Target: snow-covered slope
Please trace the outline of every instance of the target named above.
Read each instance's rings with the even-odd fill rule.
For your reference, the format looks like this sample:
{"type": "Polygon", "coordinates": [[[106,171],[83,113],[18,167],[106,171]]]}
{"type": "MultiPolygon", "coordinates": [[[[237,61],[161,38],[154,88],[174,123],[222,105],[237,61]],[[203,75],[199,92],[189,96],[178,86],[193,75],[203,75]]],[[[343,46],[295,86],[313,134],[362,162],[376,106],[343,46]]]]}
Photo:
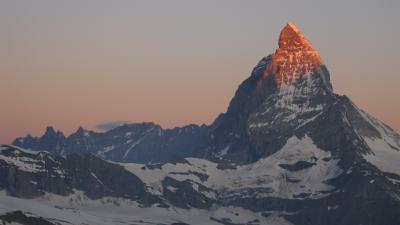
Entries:
{"type": "Polygon", "coordinates": [[[192,209],[169,208],[151,207],[145,208],[141,207],[135,202],[119,198],[104,198],[97,200],[92,200],[79,191],[77,191],[70,195],[63,197],[51,194],[47,194],[43,197],[28,200],[12,197],[3,192],[0,193],[0,215],[15,211],[29,212],[28,216],[41,217],[50,222],[63,225],[78,224],[104,225],[149,224],[172,224],[176,223],[213,225],[222,224],[218,221],[226,221],[232,224],[288,225],[292,224],[281,217],[274,215],[267,218],[263,216],[259,213],[255,213],[238,207],[214,207],[210,210],[192,209]]]}
{"type": "Polygon", "coordinates": [[[300,139],[296,137],[290,138],[286,144],[281,150],[270,156],[251,164],[239,166],[233,169],[219,169],[217,164],[204,159],[194,158],[187,158],[182,162],[164,164],[157,168],[150,168],[143,165],[130,163],[126,164],[121,164],[129,171],[140,177],[155,193],[162,193],[163,188],[162,181],[168,176],[179,181],[190,181],[194,187],[199,184],[203,185],[210,189],[208,192],[204,191],[204,194],[215,199],[218,194],[220,198],[234,197],[231,195],[240,195],[251,194],[256,197],[269,196],[288,199],[319,198],[324,196],[335,188],[325,182],[339,175],[342,171],[338,166],[338,159],[333,159],[330,152],[322,150],[315,146],[309,137],[306,136],[300,139]]]}
{"type": "Polygon", "coordinates": [[[400,135],[398,134],[392,129],[383,123],[372,117],[362,110],[358,109],[359,112],[368,123],[375,128],[379,135],[375,136],[370,136],[366,135],[362,136],[363,140],[367,143],[371,151],[363,155],[366,160],[380,169],[385,172],[394,173],[400,176],[400,135]]]}

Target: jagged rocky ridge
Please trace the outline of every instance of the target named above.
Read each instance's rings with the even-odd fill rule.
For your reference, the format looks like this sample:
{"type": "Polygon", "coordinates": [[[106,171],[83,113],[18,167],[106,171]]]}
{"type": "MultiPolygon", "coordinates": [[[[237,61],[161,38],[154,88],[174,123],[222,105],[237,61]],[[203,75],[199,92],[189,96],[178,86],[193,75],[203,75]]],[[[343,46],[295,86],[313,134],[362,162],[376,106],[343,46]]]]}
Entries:
{"type": "MultiPolygon", "coordinates": [[[[120,167],[132,174],[142,182],[139,186],[154,199],[156,205],[179,209],[208,209],[209,223],[239,224],[400,224],[400,140],[400,136],[389,127],[358,108],[349,98],[335,94],[329,79],[329,73],[318,53],[304,36],[294,25],[289,23],[282,31],[279,40],[279,47],[274,54],[262,59],[254,69],[250,77],[240,85],[226,112],[222,114],[209,126],[200,127],[201,135],[190,133],[195,141],[186,143],[190,151],[177,157],[160,160],[161,164],[118,163],[120,167]],[[228,208],[231,214],[215,214],[228,208]],[[243,210],[247,210],[246,220],[239,220],[244,217],[243,210]],[[180,157],[185,159],[170,161],[180,157]]],[[[102,142],[100,137],[97,141],[82,143],[93,143],[91,152],[106,159],[122,161],[128,145],[113,153],[113,149],[107,149],[105,156],[101,153],[106,145],[95,146],[102,142]]],[[[163,154],[167,151],[154,151],[150,144],[144,145],[138,153],[124,162],[150,162],[151,154],[163,154]],[[138,160],[139,155],[147,151],[151,152],[149,158],[138,160]]],[[[2,177],[14,176],[6,167],[12,165],[6,157],[1,168],[2,177]]],[[[143,129],[132,140],[134,147],[128,152],[136,152],[136,147],[147,129],[143,129]]],[[[126,126],[120,127],[119,138],[131,131],[126,126]]],[[[77,188],[94,200],[106,195],[93,196],[81,188],[77,188]]],[[[80,151],[77,144],[62,155],[80,151]]],[[[18,169],[20,164],[16,163],[10,167],[18,169]]],[[[27,139],[18,139],[24,143],[31,143],[27,139]]],[[[26,144],[27,148],[42,149],[26,144]]],[[[122,138],[110,142],[118,144],[122,138]]],[[[46,188],[46,192],[58,194],[46,188]]],[[[191,224],[202,224],[193,220],[191,224]]],[[[109,162],[90,156],[105,163],[109,162]]],[[[3,189],[11,190],[6,184],[3,189]]],[[[87,156],[72,155],[79,158],[87,156]]],[[[87,132],[91,137],[94,132],[87,132]]],[[[21,145],[17,140],[14,144],[21,145]]]]}
{"type": "Polygon", "coordinates": [[[80,127],[76,132],[67,137],[60,131],[55,131],[53,127],[47,127],[43,136],[39,137],[33,137],[29,135],[25,137],[15,139],[12,144],[20,147],[38,151],[47,151],[51,153],[64,156],[70,154],[76,153],[81,154],[91,153],[112,161],[126,162],[155,163],[165,162],[179,158],[187,157],[192,155],[196,147],[202,140],[207,130],[207,126],[190,125],[172,129],[162,129],[159,125],[152,123],[135,123],[131,124],[126,124],[105,132],[97,132],[86,130],[80,127]]]}

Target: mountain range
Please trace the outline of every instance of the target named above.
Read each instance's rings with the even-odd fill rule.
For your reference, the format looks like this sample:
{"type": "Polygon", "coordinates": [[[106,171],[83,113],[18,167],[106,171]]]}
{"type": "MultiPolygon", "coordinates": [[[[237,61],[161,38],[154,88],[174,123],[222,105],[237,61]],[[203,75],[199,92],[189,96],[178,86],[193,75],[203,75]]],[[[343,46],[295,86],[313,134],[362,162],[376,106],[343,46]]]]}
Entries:
{"type": "Polygon", "coordinates": [[[192,125],[166,130],[153,123],[135,123],[122,125],[106,132],[95,132],[80,128],[68,137],[49,126],[42,137],[27,136],[15,139],[11,145],[1,145],[0,150],[0,187],[3,191],[0,197],[0,219],[5,223],[27,224],[34,219],[37,224],[250,224],[346,225],[351,224],[376,225],[396,225],[400,223],[400,135],[391,128],[357,107],[348,97],[336,94],[330,81],[330,74],[319,54],[296,26],[289,22],[281,31],[277,50],[272,54],[260,60],[247,79],[240,84],[225,113],[220,114],[211,125],[192,125]]]}

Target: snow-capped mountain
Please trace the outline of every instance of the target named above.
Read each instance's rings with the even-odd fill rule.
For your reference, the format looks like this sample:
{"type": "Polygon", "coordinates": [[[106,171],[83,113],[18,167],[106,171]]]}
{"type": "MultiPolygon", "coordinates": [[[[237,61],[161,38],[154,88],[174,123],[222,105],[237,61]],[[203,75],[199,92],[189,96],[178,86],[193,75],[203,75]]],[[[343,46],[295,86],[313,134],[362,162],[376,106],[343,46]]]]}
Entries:
{"type": "MultiPolygon", "coordinates": [[[[124,125],[104,133],[97,133],[81,129],[67,139],[50,128],[42,138],[29,137],[16,139],[13,144],[35,150],[46,150],[53,154],[21,149],[14,146],[2,146],[0,157],[0,187],[8,193],[1,196],[0,207],[4,212],[20,210],[34,214],[37,218],[57,223],[92,224],[256,224],[343,225],[347,224],[380,225],[396,225],[400,223],[400,135],[389,127],[357,107],[348,97],[335,94],[330,79],[330,74],[318,53],[297,27],[290,23],[283,28],[279,38],[279,48],[272,54],[262,59],[256,66],[250,76],[239,87],[226,112],[222,114],[209,126],[194,126],[165,130],[152,123],[124,125]],[[57,141],[48,141],[48,137],[58,137],[57,141]]],[[[22,218],[20,214],[9,214],[10,218],[22,218]]]]}

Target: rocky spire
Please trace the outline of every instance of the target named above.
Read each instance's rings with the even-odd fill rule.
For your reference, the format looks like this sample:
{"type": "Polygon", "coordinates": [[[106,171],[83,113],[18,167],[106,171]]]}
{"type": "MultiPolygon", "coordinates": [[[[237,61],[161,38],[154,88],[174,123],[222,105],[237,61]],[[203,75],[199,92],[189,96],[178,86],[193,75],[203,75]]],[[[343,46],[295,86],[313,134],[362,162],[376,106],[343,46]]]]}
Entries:
{"type": "Polygon", "coordinates": [[[47,126],[46,129],[44,136],[45,135],[51,136],[56,134],[55,130],[52,126],[47,126]]]}
{"type": "Polygon", "coordinates": [[[318,52],[313,48],[310,42],[306,39],[301,31],[292,23],[288,23],[281,31],[279,39],[279,47],[273,55],[272,53],[272,63],[269,64],[264,73],[265,77],[271,74],[274,76],[278,86],[285,85],[292,83],[299,77],[313,71],[323,64],[318,52]]]}
{"type": "Polygon", "coordinates": [[[293,23],[289,22],[282,30],[280,34],[279,41],[279,48],[282,49],[286,48],[287,49],[302,47],[307,47],[312,49],[312,46],[310,42],[305,38],[303,34],[293,23]]]}

